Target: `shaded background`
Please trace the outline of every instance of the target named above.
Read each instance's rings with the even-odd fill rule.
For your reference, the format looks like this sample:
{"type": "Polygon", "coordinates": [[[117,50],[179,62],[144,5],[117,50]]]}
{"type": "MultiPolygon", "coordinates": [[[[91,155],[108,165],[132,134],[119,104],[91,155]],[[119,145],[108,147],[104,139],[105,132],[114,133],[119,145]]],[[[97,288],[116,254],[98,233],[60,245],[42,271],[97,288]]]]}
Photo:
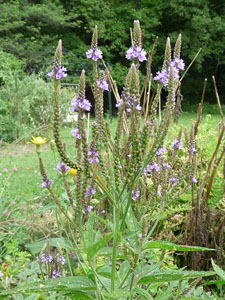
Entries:
{"type": "MultiPolygon", "coordinates": [[[[154,75],[161,68],[167,35],[171,38],[172,46],[181,31],[183,44],[182,49],[182,55],[187,67],[201,46],[202,50],[194,65],[184,79],[182,89],[185,105],[199,102],[203,85],[204,77],[209,79],[206,95],[206,100],[210,103],[216,103],[211,77],[215,75],[217,82],[222,104],[224,104],[225,88],[224,84],[225,80],[225,1],[219,0],[172,0],[168,1],[148,0],[129,0],[125,1],[113,0],[53,0],[49,1],[41,0],[0,0],[0,49],[15,56],[23,61],[23,69],[29,73],[41,73],[46,81],[46,73],[50,70],[55,48],[59,39],[63,40],[64,53],[63,64],[67,67],[69,76],[66,82],[77,83],[81,69],[85,67],[87,74],[92,65],[86,61],[85,53],[90,47],[91,36],[95,23],[99,28],[99,47],[103,52],[105,61],[111,65],[112,74],[121,89],[130,62],[125,59],[126,50],[130,47],[129,29],[133,24],[133,20],[140,19],[144,37],[143,48],[148,51],[151,49],[155,36],[159,36],[156,50],[153,59],[152,71],[154,75]]],[[[0,84],[4,84],[4,80],[0,78],[0,84]]]]}

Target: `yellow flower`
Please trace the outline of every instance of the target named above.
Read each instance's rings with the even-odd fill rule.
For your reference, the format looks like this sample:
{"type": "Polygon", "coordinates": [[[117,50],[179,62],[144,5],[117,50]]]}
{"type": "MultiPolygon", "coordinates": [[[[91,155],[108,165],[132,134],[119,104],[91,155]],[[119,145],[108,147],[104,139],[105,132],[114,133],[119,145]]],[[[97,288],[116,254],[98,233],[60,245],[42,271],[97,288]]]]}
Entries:
{"type": "Polygon", "coordinates": [[[71,176],[75,176],[77,174],[77,170],[73,168],[70,169],[66,172],[71,176]]]}
{"type": "Polygon", "coordinates": [[[46,138],[38,137],[31,137],[33,138],[29,141],[32,143],[38,146],[40,146],[46,143],[46,138]]]}

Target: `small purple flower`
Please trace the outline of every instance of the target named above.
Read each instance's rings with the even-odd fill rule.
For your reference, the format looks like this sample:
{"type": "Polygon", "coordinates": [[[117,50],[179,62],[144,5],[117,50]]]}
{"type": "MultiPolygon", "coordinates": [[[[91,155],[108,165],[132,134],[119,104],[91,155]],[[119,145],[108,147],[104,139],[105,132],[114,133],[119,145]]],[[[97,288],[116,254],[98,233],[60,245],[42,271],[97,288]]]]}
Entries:
{"type": "Polygon", "coordinates": [[[72,136],[76,137],[77,139],[81,139],[81,135],[79,131],[79,128],[76,128],[72,130],[71,131],[72,136]]]}
{"type": "Polygon", "coordinates": [[[91,107],[91,102],[90,104],[89,100],[85,99],[85,97],[77,97],[72,100],[72,106],[71,110],[75,112],[78,112],[79,110],[79,108],[84,111],[90,111],[91,107]]]}
{"type": "Polygon", "coordinates": [[[98,155],[99,157],[97,150],[96,152],[96,147],[92,146],[91,146],[90,150],[88,152],[88,160],[90,164],[95,163],[99,163],[99,160],[98,155]]]}
{"type": "Polygon", "coordinates": [[[142,233],[139,233],[138,236],[140,238],[142,238],[142,233]]]}
{"type": "Polygon", "coordinates": [[[109,91],[109,87],[107,82],[104,78],[100,78],[102,79],[98,80],[97,84],[99,88],[101,88],[104,92],[104,90],[109,91]]]}
{"type": "Polygon", "coordinates": [[[15,166],[11,169],[15,172],[19,171],[17,170],[19,169],[15,166]]]}
{"type": "Polygon", "coordinates": [[[129,60],[137,58],[139,62],[144,62],[142,61],[146,60],[146,55],[147,55],[146,51],[139,46],[135,46],[133,47],[128,49],[126,53],[126,58],[129,60]]]}
{"type": "Polygon", "coordinates": [[[48,76],[56,79],[59,80],[62,78],[67,77],[66,71],[67,71],[65,67],[61,67],[61,66],[58,68],[57,68],[54,66],[51,72],[48,73],[48,76]]]}
{"type": "Polygon", "coordinates": [[[0,278],[4,276],[4,275],[0,270],[0,278]]]}
{"type": "Polygon", "coordinates": [[[57,258],[57,262],[61,264],[61,265],[65,265],[66,261],[66,259],[62,256],[58,256],[57,258]]]}
{"type": "Polygon", "coordinates": [[[10,215],[10,211],[9,213],[8,209],[6,209],[3,211],[3,215],[8,216],[10,215]]]}
{"type": "Polygon", "coordinates": [[[197,183],[197,179],[193,176],[192,178],[192,182],[195,183],[197,183]]]}
{"type": "Polygon", "coordinates": [[[51,186],[53,182],[52,178],[51,180],[47,178],[46,181],[42,182],[41,187],[43,188],[47,188],[51,186]]]}
{"type": "Polygon", "coordinates": [[[183,59],[177,58],[176,58],[172,61],[171,65],[178,70],[184,70],[185,66],[183,59]]]}
{"type": "Polygon", "coordinates": [[[173,177],[169,179],[169,182],[172,183],[173,186],[177,185],[178,181],[178,178],[177,177],[173,177]]]}
{"type": "Polygon", "coordinates": [[[165,147],[162,147],[158,149],[156,153],[157,156],[159,156],[166,152],[167,151],[165,147]]]}
{"type": "Polygon", "coordinates": [[[52,274],[52,278],[58,278],[62,276],[60,271],[58,270],[53,270],[52,274]]]}
{"type": "Polygon", "coordinates": [[[91,205],[90,204],[87,208],[88,213],[89,213],[93,210],[93,206],[91,205]]]}
{"type": "Polygon", "coordinates": [[[64,171],[65,172],[69,170],[70,170],[70,166],[69,168],[63,161],[61,161],[57,164],[56,171],[60,171],[60,172],[64,171]]]}
{"type": "Polygon", "coordinates": [[[24,210],[25,209],[24,205],[22,205],[18,208],[21,210],[24,210]]]}
{"type": "Polygon", "coordinates": [[[86,56],[88,59],[92,59],[93,61],[97,61],[98,59],[102,59],[102,51],[100,49],[96,48],[92,48],[90,49],[86,52],[86,56]]]}
{"type": "Polygon", "coordinates": [[[140,196],[140,191],[138,190],[132,190],[132,199],[135,200],[140,196]]]}
{"type": "Polygon", "coordinates": [[[91,188],[87,188],[86,190],[86,194],[89,198],[90,197],[96,193],[96,191],[94,187],[89,187],[91,188]]]}
{"type": "Polygon", "coordinates": [[[181,140],[180,139],[176,139],[171,143],[170,147],[171,147],[177,150],[177,149],[181,149],[180,150],[183,148],[183,144],[181,140]]]}
{"type": "Polygon", "coordinates": [[[146,168],[147,172],[151,173],[152,171],[159,172],[161,168],[160,167],[157,163],[153,162],[149,165],[148,164],[146,168]]]}
{"type": "Polygon", "coordinates": [[[171,168],[170,164],[163,162],[162,165],[165,170],[171,168]]]}
{"type": "Polygon", "coordinates": [[[197,150],[194,143],[193,143],[190,150],[191,154],[192,157],[197,151],[197,150]]]}

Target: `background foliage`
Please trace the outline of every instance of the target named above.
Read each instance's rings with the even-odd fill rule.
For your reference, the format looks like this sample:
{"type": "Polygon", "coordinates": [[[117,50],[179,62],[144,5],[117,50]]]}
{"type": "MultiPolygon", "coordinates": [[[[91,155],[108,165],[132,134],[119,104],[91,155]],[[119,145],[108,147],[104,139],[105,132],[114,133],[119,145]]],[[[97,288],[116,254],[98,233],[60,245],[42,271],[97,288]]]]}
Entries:
{"type": "MultiPolygon", "coordinates": [[[[174,0],[168,1],[146,0],[131,0],[127,1],[115,0],[106,1],[102,0],[55,0],[51,1],[43,0],[5,0],[0,2],[0,18],[1,22],[0,33],[0,44],[4,51],[11,53],[25,62],[25,71],[30,72],[48,68],[58,39],[62,37],[64,48],[64,63],[75,81],[82,67],[88,71],[92,67],[86,62],[85,51],[90,47],[91,33],[95,24],[99,25],[99,44],[104,53],[104,59],[113,66],[113,74],[120,86],[124,80],[125,70],[129,63],[125,58],[125,51],[130,46],[129,29],[134,19],[140,20],[144,34],[144,48],[150,51],[155,36],[159,36],[154,60],[153,73],[161,68],[163,52],[166,37],[170,36],[173,42],[180,31],[183,36],[183,49],[182,54],[187,66],[201,46],[202,51],[194,65],[184,81],[182,91],[186,101],[193,103],[199,101],[204,78],[216,75],[220,95],[224,98],[225,90],[222,85],[225,79],[225,60],[224,51],[225,29],[225,2],[218,0],[174,0]]],[[[208,88],[206,100],[212,103],[216,101],[212,89],[211,82],[208,88]]]]}

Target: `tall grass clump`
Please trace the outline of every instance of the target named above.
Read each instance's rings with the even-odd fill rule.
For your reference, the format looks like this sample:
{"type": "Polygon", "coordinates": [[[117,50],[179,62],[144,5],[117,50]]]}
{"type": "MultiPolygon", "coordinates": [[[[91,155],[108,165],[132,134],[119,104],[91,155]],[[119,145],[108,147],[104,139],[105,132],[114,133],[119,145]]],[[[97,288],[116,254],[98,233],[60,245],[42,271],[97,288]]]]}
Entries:
{"type": "Polygon", "coordinates": [[[49,75],[54,83],[53,107],[54,121],[54,140],[51,145],[53,151],[59,159],[56,168],[58,174],[56,182],[49,178],[45,165],[42,145],[47,141],[40,137],[34,137],[31,141],[36,147],[43,182],[42,188],[47,189],[57,205],[56,220],[61,237],[47,240],[35,251],[30,244],[30,249],[39,254],[38,260],[46,275],[42,281],[14,289],[10,292],[40,293],[55,292],[69,299],[187,299],[196,295],[204,299],[217,299],[209,292],[205,292],[198,284],[203,277],[215,275],[215,272],[178,269],[170,251],[200,252],[207,251],[213,255],[213,250],[198,239],[196,244],[190,239],[191,245],[179,245],[169,240],[159,240],[160,228],[168,210],[178,212],[184,208],[176,206],[177,199],[188,191],[192,191],[193,200],[189,207],[194,232],[195,225],[193,220],[199,212],[200,203],[202,198],[206,205],[215,169],[211,168],[212,164],[217,165],[222,161],[224,153],[222,148],[224,128],[224,122],[220,126],[217,146],[206,172],[201,164],[201,153],[196,138],[201,117],[202,101],[195,121],[189,131],[183,127],[174,135],[168,135],[173,121],[179,118],[181,95],[181,73],[186,68],[181,55],[181,35],[179,35],[172,51],[170,38],[167,39],[162,69],[153,77],[151,67],[155,44],[149,53],[144,50],[142,33],[139,21],[135,19],[131,37],[131,47],[127,50],[126,57],[131,63],[121,95],[103,59],[103,54],[98,45],[98,29],[95,25],[90,49],[85,54],[94,66],[91,86],[95,102],[95,120],[91,123],[86,121],[85,114],[91,110],[91,103],[85,96],[86,82],[84,69],[81,73],[77,95],[72,101],[70,111],[78,113],[77,121],[71,133],[74,138],[74,154],[69,156],[60,134],[60,81],[67,76],[66,69],[62,64],[62,41],[60,40],[56,49],[53,68],[49,75]],[[109,89],[109,84],[116,98],[118,111],[116,133],[112,136],[110,126],[104,119],[104,91],[109,89]],[[139,80],[140,74],[139,66],[146,62],[146,78],[142,87],[139,80]],[[66,265],[61,255],[51,253],[53,245],[67,256],[66,265]],[[166,102],[163,108],[161,99],[162,89],[167,92],[166,102]],[[99,67],[100,60],[106,68],[100,72],[99,67]]]}

